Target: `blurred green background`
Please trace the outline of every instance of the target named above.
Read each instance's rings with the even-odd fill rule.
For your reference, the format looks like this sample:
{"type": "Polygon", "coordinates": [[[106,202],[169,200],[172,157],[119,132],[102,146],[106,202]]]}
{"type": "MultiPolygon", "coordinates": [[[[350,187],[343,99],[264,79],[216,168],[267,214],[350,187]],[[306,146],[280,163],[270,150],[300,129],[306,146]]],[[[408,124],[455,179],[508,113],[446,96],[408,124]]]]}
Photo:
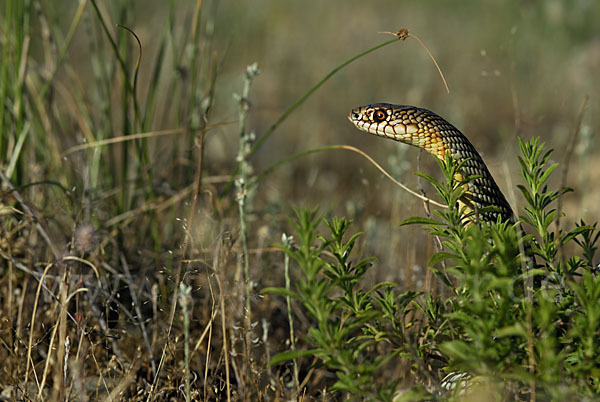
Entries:
{"type": "MultiPolygon", "coordinates": [[[[517,136],[528,138],[539,136],[556,150],[553,160],[562,162],[573,135],[585,96],[590,96],[571,163],[567,184],[575,188],[575,193],[567,196],[567,214],[595,220],[599,211],[597,142],[600,53],[600,3],[593,1],[374,1],[344,1],[308,2],[274,1],[219,2],[214,34],[224,53],[217,110],[224,121],[235,117],[228,94],[241,86],[240,72],[248,64],[257,61],[262,72],[254,81],[250,127],[260,134],[289,105],[341,61],[390,37],[379,33],[406,28],[424,41],[436,58],[452,91],[447,95],[437,71],[424,50],[411,38],[369,54],[338,73],[298,110],[278,130],[255,156],[258,171],[285,155],[328,144],[348,144],[360,147],[413,189],[419,188],[416,170],[437,174],[438,168],[430,157],[414,148],[362,134],[347,122],[346,113],[355,106],[376,102],[410,104],[429,108],[448,119],[466,134],[482,154],[497,182],[512,202],[520,202],[514,188],[519,181],[517,136]]],[[[342,151],[329,151],[291,163],[263,181],[258,194],[262,202],[318,205],[359,220],[383,266],[396,263],[427,243],[416,228],[396,228],[399,219],[424,213],[421,202],[397,189],[360,156],[342,151]]],[[[235,130],[210,134],[215,156],[235,151],[235,130]]],[[[553,184],[558,186],[560,175],[557,171],[553,184]]],[[[426,255],[416,261],[422,266],[426,255]]]]}
{"type": "MultiPolygon", "coordinates": [[[[345,118],[352,107],[379,101],[427,107],[449,120],[466,134],[482,154],[497,182],[512,203],[520,203],[513,186],[518,183],[518,137],[540,137],[556,150],[553,159],[561,162],[572,139],[585,95],[590,95],[566,183],[577,190],[566,200],[566,212],[585,218],[597,218],[599,207],[597,144],[600,43],[597,26],[600,21],[600,3],[591,0],[499,1],[342,1],[220,0],[202,4],[201,45],[197,73],[206,80],[210,71],[208,56],[213,51],[217,61],[215,97],[208,124],[238,121],[238,104],[233,95],[241,92],[245,67],[256,61],[261,71],[251,87],[248,129],[262,135],[283,111],[333,68],[357,53],[392,38],[380,33],[405,28],[423,40],[436,58],[452,91],[447,95],[439,75],[424,49],[413,38],[387,46],[362,58],[337,73],[283,123],[251,159],[256,173],[295,153],[324,145],[347,144],[361,148],[407,185],[418,190],[422,184],[429,196],[433,192],[412,173],[418,170],[437,175],[437,166],[429,156],[407,146],[361,134],[345,118]]],[[[368,235],[366,245],[385,266],[405,259],[423,266],[430,252],[427,239],[418,228],[396,228],[402,218],[425,213],[420,201],[396,188],[359,155],[337,150],[310,155],[278,168],[260,183],[253,207],[257,213],[252,230],[268,227],[274,242],[279,238],[278,229],[291,205],[320,205],[323,211],[353,218],[368,235]]],[[[146,129],[158,130],[184,126],[188,117],[172,109],[186,108],[182,95],[190,84],[190,71],[170,59],[172,50],[189,39],[195,1],[175,1],[144,1],[100,3],[101,12],[112,22],[123,19],[119,12],[126,8],[128,26],[136,32],[144,46],[137,91],[142,99],[151,87],[156,89],[156,112],[146,129]],[[170,17],[175,22],[162,64],[161,81],[153,76],[163,31],[170,17]],[[181,88],[173,90],[175,80],[181,88]]],[[[67,88],[79,85],[92,102],[109,108],[119,97],[113,93],[107,103],[106,94],[86,85],[94,80],[94,62],[114,66],[114,59],[99,58],[90,36],[108,47],[100,28],[91,29],[80,25],[68,52],[71,69],[59,69],[57,79],[67,88]]],[[[230,175],[236,165],[239,131],[235,123],[209,130],[206,139],[205,175],[230,175]]],[[[182,145],[176,153],[184,162],[167,151],[178,141],[159,139],[150,143],[150,167],[156,177],[175,187],[186,184],[185,179],[176,184],[170,174],[178,165],[193,166],[194,151],[182,145]]],[[[78,3],[65,0],[46,5],[48,14],[67,29],[78,3]]],[[[35,37],[31,42],[32,56],[45,69],[43,46],[35,37]]],[[[121,135],[122,117],[114,116],[107,136],[121,135]]],[[[76,144],[73,133],[47,133],[65,140],[58,148],[76,144]]],[[[130,37],[124,36],[130,47],[127,60],[132,71],[137,51],[130,37]]],[[[180,61],[191,54],[188,44],[180,52],[180,61]]],[[[108,28],[114,35],[126,35],[113,26],[108,28]]],[[[89,6],[83,19],[94,17],[89,6]]],[[[87,162],[72,156],[74,165],[87,162]]],[[[555,186],[561,176],[555,173],[555,186]]],[[[33,29],[43,34],[42,26],[33,29]]]]}

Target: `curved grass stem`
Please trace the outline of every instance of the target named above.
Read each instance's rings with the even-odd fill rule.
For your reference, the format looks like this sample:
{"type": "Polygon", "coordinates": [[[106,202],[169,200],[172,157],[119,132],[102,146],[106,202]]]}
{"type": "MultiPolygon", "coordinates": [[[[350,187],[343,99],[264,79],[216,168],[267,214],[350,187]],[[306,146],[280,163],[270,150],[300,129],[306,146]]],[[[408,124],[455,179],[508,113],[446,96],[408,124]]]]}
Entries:
{"type": "Polygon", "coordinates": [[[442,208],[447,208],[447,206],[443,204],[430,199],[411,189],[397,180],[371,157],[363,151],[355,147],[347,145],[331,145],[307,150],[282,159],[269,167],[255,177],[251,185],[252,188],[262,179],[280,166],[284,164],[314,153],[331,150],[342,149],[357,153],[365,158],[385,176],[395,184],[412,195],[422,200],[442,208]]]}
{"type": "Polygon", "coordinates": [[[260,136],[251,149],[250,155],[254,153],[272,134],[280,124],[318,89],[330,78],[340,70],[356,60],[378,49],[390,44],[398,41],[400,39],[396,38],[391,40],[386,41],[353,56],[336,67],[320,80],[295,102],[285,110],[277,120],[260,136]]]}

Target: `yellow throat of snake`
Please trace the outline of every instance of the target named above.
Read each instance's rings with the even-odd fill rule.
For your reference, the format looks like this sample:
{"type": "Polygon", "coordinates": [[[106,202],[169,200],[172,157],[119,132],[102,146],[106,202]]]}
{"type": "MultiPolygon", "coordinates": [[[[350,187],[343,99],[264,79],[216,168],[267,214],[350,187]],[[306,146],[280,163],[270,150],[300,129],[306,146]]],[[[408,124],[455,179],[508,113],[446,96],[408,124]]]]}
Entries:
{"type": "Polygon", "coordinates": [[[513,221],[513,213],[509,204],[497,185],[479,154],[471,143],[459,130],[446,120],[429,110],[412,106],[380,103],[357,107],[349,113],[348,118],[357,128],[368,133],[388,138],[420,148],[428,152],[437,158],[444,160],[446,153],[450,153],[459,162],[466,161],[463,167],[463,176],[481,176],[467,184],[466,204],[475,210],[490,206],[494,207],[495,211],[482,213],[481,220],[489,222],[494,221],[499,217],[504,221],[508,220],[513,221]]]}

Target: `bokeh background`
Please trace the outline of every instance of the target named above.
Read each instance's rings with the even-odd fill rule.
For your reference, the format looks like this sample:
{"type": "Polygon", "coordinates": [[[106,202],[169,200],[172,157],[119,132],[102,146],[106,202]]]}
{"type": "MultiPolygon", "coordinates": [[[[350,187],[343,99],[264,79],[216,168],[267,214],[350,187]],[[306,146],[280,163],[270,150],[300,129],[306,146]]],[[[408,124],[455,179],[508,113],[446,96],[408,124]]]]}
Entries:
{"type": "MultiPolygon", "coordinates": [[[[437,166],[429,156],[407,146],[368,136],[356,131],[345,118],[348,111],[355,106],[377,102],[411,104],[432,109],[460,128],[481,152],[494,177],[513,204],[522,205],[515,185],[519,183],[518,138],[539,137],[555,150],[553,161],[562,162],[573,137],[586,94],[590,96],[569,168],[567,184],[576,190],[566,198],[568,215],[591,220],[598,216],[599,193],[596,187],[598,107],[600,40],[595,27],[600,18],[600,6],[594,1],[425,2],[397,1],[289,2],[272,1],[222,2],[218,5],[215,36],[220,47],[225,49],[220,94],[239,91],[244,66],[257,61],[262,73],[254,81],[251,96],[250,128],[262,134],[280,113],[335,66],[355,54],[389,38],[380,32],[406,28],[424,41],[437,60],[452,90],[447,95],[440,77],[425,51],[413,38],[376,51],[340,71],[291,116],[264,145],[254,159],[257,172],[283,157],[306,149],[333,144],[356,145],[380,162],[388,171],[414,189],[421,188],[414,171],[437,174],[437,166]]],[[[428,241],[417,228],[397,228],[397,222],[406,217],[424,214],[422,202],[396,188],[360,156],[342,151],[329,151],[289,163],[264,180],[259,189],[257,204],[320,205],[323,210],[353,218],[366,233],[367,245],[378,257],[381,265],[391,269],[425,263],[428,241]]],[[[236,149],[236,133],[225,129],[209,139],[220,157],[236,149]]],[[[236,116],[230,99],[225,94],[216,101],[223,121],[236,116]]],[[[422,184],[430,196],[433,190],[422,184]]]]}
{"type": "MultiPolygon", "coordinates": [[[[585,97],[590,96],[581,124],[567,182],[576,191],[565,199],[567,214],[590,220],[598,216],[600,196],[593,183],[597,182],[597,156],[598,99],[600,56],[600,38],[595,27],[600,19],[600,7],[594,0],[481,2],[357,1],[298,2],[273,0],[221,1],[202,4],[203,52],[215,51],[217,73],[214,104],[209,123],[231,122],[208,132],[206,139],[205,175],[230,175],[235,167],[239,141],[237,93],[241,93],[245,68],[256,61],[261,72],[251,85],[248,129],[260,137],[281,114],[329,71],[354,55],[392,37],[381,33],[406,28],[424,41],[440,65],[452,93],[447,94],[437,70],[422,47],[412,38],[370,53],[337,73],[279,127],[251,159],[256,174],[292,154],[325,145],[348,144],[364,150],[404,183],[417,190],[423,187],[429,196],[433,192],[412,173],[420,171],[435,175],[438,167],[429,156],[407,146],[364,135],[353,128],[345,117],[354,106],[377,102],[408,104],[429,108],[449,120],[471,139],[514,207],[522,204],[514,185],[519,184],[518,138],[539,137],[555,150],[553,161],[562,162],[572,141],[585,97]]],[[[287,216],[290,206],[321,205],[322,211],[354,218],[360,230],[367,231],[366,243],[385,265],[408,258],[421,266],[426,260],[427,237],[422,237],[418,228],[396,228],[402,218],[424,213],[422,203],[395,187],[360,156],[343,151],[327,151],[302,158],[278,168],[258,185],[254,207],[257,212],[278,211],[287,216]],[[417,247],[419,256],[404,257],[417,247]]],[[[185,37],[193,15],[194,2],[133,2],[127,6],[132,28],[141,39],[144,53],[139,72],[139,94],[144,95],[155,82],[152,74],[166,17],[173,12],[175,46],[179,37],[185,37]]],[[[170,128],[182,123],[169,109],[179,96],[167,83],[173,73],[184,87],[191,78],[165,60],[156,100],[158,111],[150,127],[155,130],[170,128]]],[[[93,78],[90,41],[82,31],[74,40],[68,55],[82,84],[93,78]]],[[[150,158],[151,170],[168,182],[174,155],[164,151],[173,141],[157,140],[150,158]]],[[[57,15],[75,12],[72,2],[62,1],[55,4],[57,15]]],[[[117,21],[119,6],[107,4],[101,10],[117,21]]],[[[199,75],[208,75],[208,65],[199,65],[199,75]]],[[[194,159],[189,149],[182,157],[194,159]]],[[[135,63],[135,48],[128,61],[135,63]]],[[[557,171],[554,183],[558,187],[560,175],[557,171]]],[[[261,215],[256,223],[266,223],[261,215]]]]}
{"type": "MultiPolygon", "coordinates": [[[[253,177],[293,154],[328,145],[345,144],[360,148],[406,185],[435,198],[434,190],[414,174],[418,171],[440,177],[436,162],[420,150],[359,132],[345,118],[352,107],[381,101],[429,108],[459,127],[480,152],[499,185],[516,210],[523,204],[516,187],[519,183],[518,138],[539,137],[555,150],[551,161],[561,163],[549,185],[559,187],[563,168],[569,166],[565,184],[576,189],[564,198],[565,225],[598,219],[600,208],[598,133],[600,125],[600,2],[593,0],[448,1],[336,0],[319,1],[251,0],[24,1],[8,0],[0,8],[3,60],[1,79],[4,107],[0,145],[2,169],[36,213],[33,217],[3,208],[2,273],[4,307],[2,337],[15,346],[14,353],[2,352],[12,363],[0,380],[3,387],[20,383],[25,368],[26,338],[37,282],[31,280],[53,256],[34,225],[41,220],[60,253],[79,255],[101,268],[103,281],[96,300],[85,299],[89,306],[110,304],[116,314],[114,329],[121,336],[122,363],[142,344],[140,321],[147,320],[153,361],[171,340],[162,387],[175,395],[181,379],[181,318],[177,312],[172,338],[165,336],[178,265],[194,286],[193,330],[197,340],[217,313],[215,276],[220,278],[228,308],[227,324],[234,352],[245,334],[236,334],[244,320],[239,228],[235,187],[230,185],[238,164],[240,103],[235,95],[242,92],[246,67],[256,62],[260,71],[249,91],[246,130],[259,137],[293,104],[326,74],[349,58],[393,37],[383,33],[405,28],[424,42],[438,62],[452,92],[447,93],[435,65],[414,37],[389,45],[355,61],[335,74],[285,120],[249,159],[253,177]],[[177,133],[74,151],[72,147],[123,136],[175,129],[177,133]],[[205,127],[202,182],[192,225],[189,219],[201,137],[205,127]],[[115,24],[127,25],[139,37],[143,50],[134,97],[127,95],[123,66],[132,83],[139,51],[133,37],[115,24]],[[141,314],[124,314],[133,301],[132,290],[140,300],[141,314]],[[573,153],[568,164],[563,164],[572,146],[573,153]]],[[[259,379],[268,371],[265,358],[285,347],[286,326],[283,301],[258,294],[262,287],[283,284],[283,254],[272,246],[291,230],[288,221],[294,206],[318,207],[325,216],[346,216],[354,221],[352,230],[365,232],[358,244],[357,256],[378,258],[369,280],[395,280],[401,289],[432,289],[425,265],[434,251],[433,241],[418,226],[398,227],[403,219],[427,214],[421,201],[395,186],[362,157],[343,149],[313,153],[277,167],[252,189],[247,215],[250,275],[253,283],[253,323],[266,319],[274,330],[256,343],[252,368],[259,379]]],[[[208,344],[199,342],[193,362],[199,372],[210,366],[209,378],[222,389],[224,376],[217,330],[208,344]]],[[[40,374],[44,369],[47,330],[35,326],[42,339],[32,361],[40,374]]],[[[91,326],[112,319],[93,310],[81,321],[91,326]]],[[[9,193],[2,193],[2,206],[17,205],[9,193]]],[[[113,372],[103,380],[118,385],[123,377],[113,372]]],[[[56,323],[56,315],[40,316],[37,323],[56,323]]],[[[99,366],[111,360],[105,352],[99,366]]],[[[55,306],[52,297],[43,302],[55,306]]]]}

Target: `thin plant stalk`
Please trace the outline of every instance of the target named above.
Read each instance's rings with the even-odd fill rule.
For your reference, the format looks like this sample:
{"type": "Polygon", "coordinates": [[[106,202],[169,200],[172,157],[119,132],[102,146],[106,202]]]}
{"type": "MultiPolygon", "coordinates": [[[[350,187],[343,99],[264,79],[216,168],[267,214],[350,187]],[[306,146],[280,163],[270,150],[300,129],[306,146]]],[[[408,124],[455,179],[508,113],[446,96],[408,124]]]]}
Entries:
{"type": "MultiPolygon", "coordinates": [[[[5,37],[3,57],[1,87],[3,107],[8,104],[13,104],[14,124],[7,124],[6,119],[11,119],[4,109],[0,115],[0,150],[3,151],[0,158],[9,158],[5,153],[13,151],[3,148],[10,143],[9,136],[13,136],[13,142],[18,137],[25,140],[27,131],[26,127],[27,120],[25,108],[24,87],[25,76],[27,71],[28,52],[30,40],[29,32],[30,10],[30,1],[14,1],[8,0],[6,4],[5,27],[5,37]],[[12,42],[7,33],[12,30],[12,42]],[[9,94],[13,96],[13,100],[8,100],[9,94]],[[12,91],[7,90],[9,85],[13,87],[12,91]]],[[[17,184],[21,182],[19,175],[23,175],[27,164],[22,163],[16,164],[9,178],[16,178],[17,184]]],[[[21,161],[20,157],[13,162],[21,161]]]]}
{"type": "Polygon", "coordinates": [[[397,180],[372,158],[361,150],[355,147],[347,145],[330,145],[306,150],[284,158],[270,166],[254,177],[252,184],[253,186],[275,170],[282,165],[313,153],[338,149],[348,150],[359,154],[369,161],[374,166],[385,176],[395,184],[414,196],[425,202],[432,204],[441,208],[447,208],[447,206],[426,197],[411,189],[397,180]]]}
{"type": "MultiPolygon", "coordinates": [[[[293,316],[291,306],[291,298],[288,293],[286,297],[287,312],[288,316],[291,351],[296,349],[295,341],[294,326],[293,316]]],[[[290,258],[288,253],[284,253],[285,288],[289,293],[291,288],[290,281],[289,268],[290,258]]],[[[293,358],[293,383],[297,396],[300,392],[299,387],[299,372],[297,359],[293,358]]],[[[285,248],[291,247],[293,243],[293,237],[282,234],[282,243],[285,248]]]]}
{"type": "MultiPolygon", "coordinates": [[[[2,56],[3,61],[0,65],[0,99],[2,104],[6,104],[8,82],[8,68],[10,44],[7,36],[3,47],[2,56]]],[[[8,132],[5,132],[4,125],[6,114],[5,109],[3,106],[0,110],[0,157],[4,157],[5,151],[4,146],[7,142],[8,132]]],[[[12,1],[6,1],[5,6],[4,29],[8,31],[11,29],[11,9],[12,1]]]]}
{"type": "Polygon", "coordinates": [[[339,71],[354,61],[374,51],[392,43],[398,42],[399,38],[391,39],[368,49],[353,56],[336,67],[327,74],[295,102],[283,112],[281,116],[269,127],[265,133],[260,136],[251,149],[250,154],[252,154],[257,151],[260,147],[272,134],[279,125],[305,101],[329,79],[339,71]]]}
{"type": "Polygon", "coordinates": [[[202,94],[199,85],[199,78],[200,72],[198,66],[198,59],[200,55],[200,42],[202,7],[202,0],[197,0],[196,2],[192,26],[192,39],[190,67],[191,68],[190,97],[190,117],[188,121],[188,148],[193,148],[195,137],[195,133],[192,127],[196,127],[203,123],[200,108],[200,103],[202,94]]]}
{"type": "MultiPolygon", "coordinates": [[[[249,267],[247,237],[248,239],[247,226],[247,214],[249,197],[249,193],[252,189],[250,185],[251,166],[248,159],[251,152],[251,144],[254,139],[254,135],[246,133],[246,120],[249,107],[248,97],[251,84],[253,79],[258,75],[259,71],[256,62],[246,68],[243,90],[241,96],[238,96],[240,105],[240,138],[238,156],[238,160],[240,164],[240,175],[235,182],[237,190],[237,198],[240,222],[240,235],[242,250],[241,259],[244,271],[245,293],[245,312],[244,310],[246,331],[245,342],[246,356],[249,357],[249,349],[251,341],[251,308],[250,295],[252,287],[252,282],[250,276],[249,267]]],[[[246,359],[245,371],[248,373],[248,359],[246,359]]]]}
{"type": "Polygon", "coordinates": [[[137,101],[133,84],[128,74],[127,64],[119,52],[117,44],[113,38],[108,28],[108,25],[98,7],[96,0],[91,0],[91,2],[104,32],[110,43],[114,53],[123,73],[125,89],[127,91],[131,94],[134,105],[134,110],[136,115],[140,116],[140,108],[137,101]]]}
{"type": "Polygon", "coordinates": [[[53,69],[50,74],[49,77],[43,85],[39,93],[39,97],[43,99],[51,85],[65,58],[68,50],[77,28],[80,22],[84,11],[87,4],[87,0],[82,0],[79,5],[74,16],[68,31],[64,39],[60,48],[58,58],[55,64],[53,69]]]}
{"type": "Polygon", "coordinates": [[[190,313],[192,297],[191,296],[191,286],[187,285],[183,282],[180,282],[179,303],[182,309],[184,321],[184,350],[185,356],[184,360],[185,368],[185,390],[186,402],[191,400],[190,370],[189,361],[190,363],[189,333],[190,313]]]}
{"type": "MultiPolygon", "coordinates": [[[[255,153],[260,147],[286,119],[318,89],[329,79],[339,71],[356,60],[374,51],[392,43],[394,43],[402,39],[398,37],[397,38],[386,41],[357,54],[337,66],[327,74],[283,112],[280,116],[258,139],[253,145],[249,152],[248,157],[255,153]]],[[[241,168],[239,164],[232,175],[234,178],[238,173],[241,168]]],[[[229,189],[229,184],[226,188],[227,192],[229,189]]]]}

